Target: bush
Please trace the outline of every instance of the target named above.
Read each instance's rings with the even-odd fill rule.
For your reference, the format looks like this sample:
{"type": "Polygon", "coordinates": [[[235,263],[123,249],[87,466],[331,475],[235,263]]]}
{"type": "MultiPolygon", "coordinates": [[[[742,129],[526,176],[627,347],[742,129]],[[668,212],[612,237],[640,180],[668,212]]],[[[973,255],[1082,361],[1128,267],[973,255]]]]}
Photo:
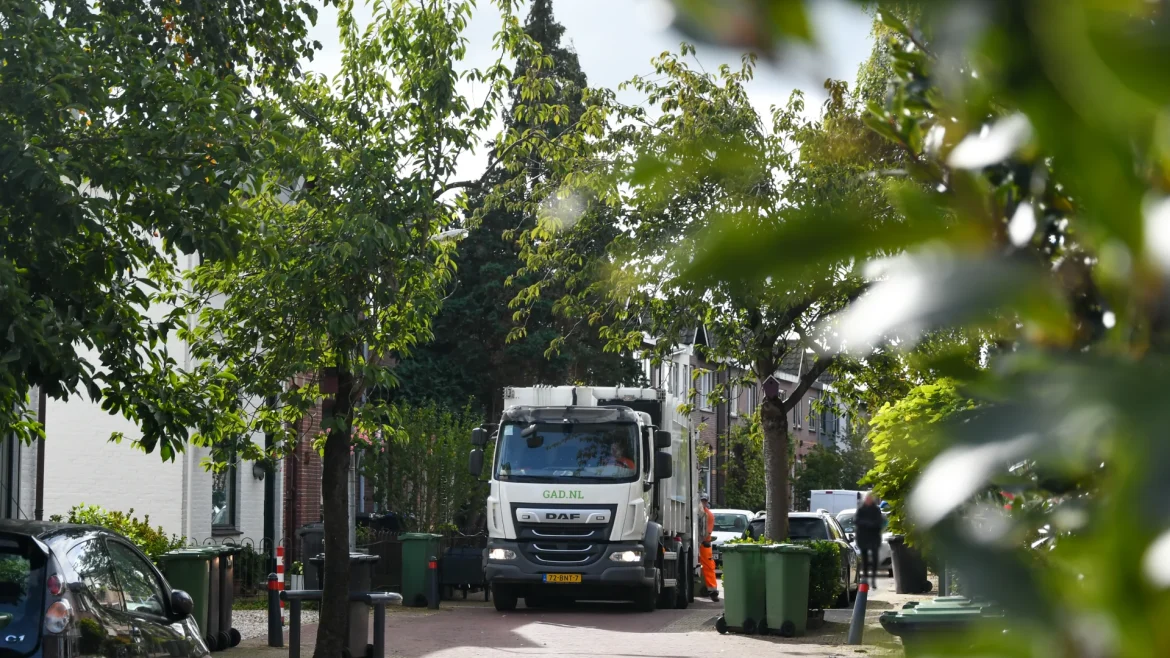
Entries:
{"type": "Polygon", "coordinates": [[[81,504],[72,508],[67,518],[63,519],[61,515],[52,515],[51,520],[58,522],[65,521],[72,523],[99,526],[120,534],[134,544],[152,560],[162,554],[185,545],[185,540],[177,535],[167,535],[161,526],[151,527],[148,514],[140,520],[133,515],[133,508],[126,512],[109,511],[97,506],[81,504]]]}
{"type": "Polygon", "coordinates": [[[841,578],[842,567],[840,553],[840,548],[836,543],[829,541],[812,541],[804,544],[815,551],[811,557],[809,583],[809,610],[824,610],[832,607],[843,589],[841,578]]]}
{"type": "Polygon", "coordinates": [[[878,498],[891,505],[889,532],[907,535],[907,543],[916,543],[918,539],[907,519],[905,503],[923,469],[941,450],[944,444],[934,432],[941,422],[964,410],[972,407],[973,403],[961,396],[954,381],[946,378],[913,388],[905,397],[893,404],[886,404],[870,421],[870,443],[874,456],[874,465],[863,481],[878,498]]]}

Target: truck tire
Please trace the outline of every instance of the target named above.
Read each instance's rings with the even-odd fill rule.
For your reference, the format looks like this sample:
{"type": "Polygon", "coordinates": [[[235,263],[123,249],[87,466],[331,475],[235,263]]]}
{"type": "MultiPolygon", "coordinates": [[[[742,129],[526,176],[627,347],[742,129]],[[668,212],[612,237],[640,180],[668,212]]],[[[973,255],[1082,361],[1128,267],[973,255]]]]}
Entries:
{"type": "Polygon", "coordinates": [[[498,585],[492,585],[492,597],[495,609],[500,612],[510,612],[516,609],[518,598],[516,591],[510,587],[498,585]]]}
{"type": "Polygon", "coordinates": [[[637,609],[642,612],[653,612],[657,609],[657,605],[659,593],[657,587],[649,587],[641,589],[637,592],[635,602],[637,609]]]}
{"type": "Polygon", "coordinates": [[[665,575],[664,562],[660,561],[658,568],[658,579],[659,583],[658,588],[659,593],[657,603],[657,608],[664,609],[670,609],[674,607],[677,594],[677,585],[678,581],[676,578],[676,586],[672,587],[665,587],[665,575]]]}
{"type": "Polygon", "coordinates": [[[692,587],[691,579],[691,575],[687,566],[685,553],[680,553],[680,559],[685,560],[679,564],[676,592],[676,596],[672,606],[676,609],[686,609],[693,598],[691,591],[692,587]]]}

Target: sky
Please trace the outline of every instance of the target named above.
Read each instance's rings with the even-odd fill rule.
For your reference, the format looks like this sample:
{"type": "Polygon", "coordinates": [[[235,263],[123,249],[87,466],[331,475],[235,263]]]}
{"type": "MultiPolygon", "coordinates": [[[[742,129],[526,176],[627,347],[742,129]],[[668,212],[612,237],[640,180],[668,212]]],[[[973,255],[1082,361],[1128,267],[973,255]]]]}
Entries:
{"type": "MultiPolygon", "coordinates": [[[[677,51],[683,36],[670,28],[671,9],[667,0],[554,0],[554,17],[567,28],[564,38],[575,49],[591,86],[614,88],[635,75],[652,74],[651,59],[667,50],[677,51]]],[[[814,113],[825,99],[823,84],[826,78],[854,81],[859,66],[869,55],[873,41],[870,34],[872,20],[855,3],[840,0],[808,0],[819,47],[788,55],[776,66],[762,61],[748,89],[753,106],[766,117],[771,105],[783,105],[795,88],[805,90],[808,113],[814,113]]],[[[490,0],[480,0],[466,33],[469,43],[465,67],[478,68],[489,66],[498,56],[492,51],[492,39],[499,26],[499,14],[490,0]]],[[[336,25],[336,9],[322,7],[317,25],[309,33],[324,46],[305,68],[332,77],[339,70],[341,54],[336,25]]],[[[699,64],[711,72],[724,63],[738,67],[741,52],[701,45],[697,49],[699,64]]],[[[477,178],[486,165],[486,148],[467,154],[460,160],[455,179],[477,178]]],[[[358,23],[367,23],[373,11],[367,6],[354,9],[358,23]]],[[[633,91],[618,99],[628,103],[637,99],[633,91]]],[[[476,90],[469,86],[463,90],[476,101],[476,90]]]]}

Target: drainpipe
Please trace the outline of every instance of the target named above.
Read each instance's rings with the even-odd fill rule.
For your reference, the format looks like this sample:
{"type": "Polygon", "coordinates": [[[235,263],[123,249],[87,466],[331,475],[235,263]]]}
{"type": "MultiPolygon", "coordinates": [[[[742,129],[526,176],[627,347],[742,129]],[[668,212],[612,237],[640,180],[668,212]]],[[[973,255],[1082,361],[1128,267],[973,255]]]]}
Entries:
{"type": "MultiPolygon", "coordinates": [[[[267,551],[271,564],[270,573],[276,572],[276,510],[277,500],[276,489],[277,471],[274,461],[266,470],[264,486],[263,528],[264,534],[264,541],[267,545],[267,551]]],[[[271,432],[266,432],[264,440],[266,458],[272,452],[274,437],[271,432]]],[[[267,403],[270,409],[275,408],[276,404],[275,396],[268,396],[267,403]]]]}
{"type": "MultiPolygon", "coordinates": [[[[34,519],[43,521],[44,507],[44,491],[45,451],[46,441],[42,437],[38,440],[37,451],[37,465],[34,519]]],[[[38,422],[44,431],[46,420],[46,412],[47,396],[43,387],[38,387],[38,422]]]]}

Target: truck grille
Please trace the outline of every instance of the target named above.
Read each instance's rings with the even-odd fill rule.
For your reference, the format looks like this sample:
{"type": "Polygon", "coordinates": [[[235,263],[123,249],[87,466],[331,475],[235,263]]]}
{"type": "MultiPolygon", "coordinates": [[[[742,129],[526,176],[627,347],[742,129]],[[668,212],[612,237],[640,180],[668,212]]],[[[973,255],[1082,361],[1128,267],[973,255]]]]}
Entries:
{"type": "MultiPolygon", "coordinates": [[[[611,534],[616,505],[590,505],[588,509],[605,509],[609,511],[608,522],[595,524],[523,523],[516,521],[517,539],[522,553],[532,563],[554,567],[578,567],[593,563],[604,555],[611,534]]],[[[539,505],[543,509],[559,509],[570,511],[585,508],[581,506],[563,505],[539,505]]],[[[533,507],[533,505],[513,505],[513,520],[517,519],[515,512],[518,507],[533,507]]]]}

